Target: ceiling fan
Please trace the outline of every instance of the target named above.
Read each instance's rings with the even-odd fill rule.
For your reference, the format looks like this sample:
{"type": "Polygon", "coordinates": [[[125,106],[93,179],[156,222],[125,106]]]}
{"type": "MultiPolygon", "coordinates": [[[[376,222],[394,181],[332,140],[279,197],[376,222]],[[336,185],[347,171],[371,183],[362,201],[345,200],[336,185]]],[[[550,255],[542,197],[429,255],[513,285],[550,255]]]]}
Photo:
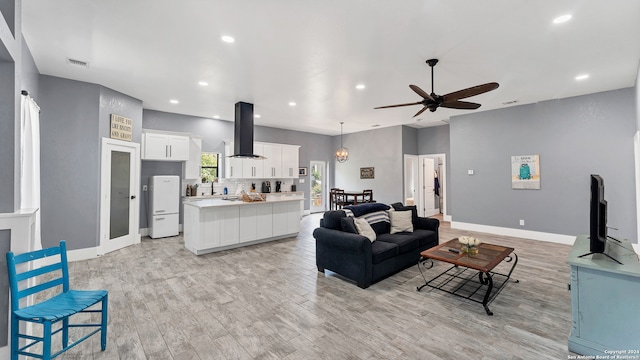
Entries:
{"type": "Polygon", "coordinates": [[[413,116],[418,116],[428,109],[433,113],[439,107],[458,109],[473,110],[479,108],[481,104],[459,100],[494,90],[499,87],[499,83],[493,82],[475,86],[443,95],[436,95],[433,88],[434,78],[434,66],[438,63],[438,59],[430,59],[425,62],[431,67],[432,89],[431,95],[415,85],[408,85],[412,90],[424,99],[418,102],[376,107],[375,109],[390,108],[423,104],[423,108],[413,116]]]}

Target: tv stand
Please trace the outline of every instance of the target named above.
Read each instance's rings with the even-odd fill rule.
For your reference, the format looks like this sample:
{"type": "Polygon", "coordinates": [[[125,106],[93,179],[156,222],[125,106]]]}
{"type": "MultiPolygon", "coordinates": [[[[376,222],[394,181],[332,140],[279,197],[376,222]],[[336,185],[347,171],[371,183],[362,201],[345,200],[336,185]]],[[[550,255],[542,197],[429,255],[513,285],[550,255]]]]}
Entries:
{"type": "Polygon", "coordinates": [[[580,258],[585,257],[594,254],[600,254],[604,255],[614,261],[621,265],[623,265],[622,263],[613,257],[608,254],[604,252],[600,253],[593,252],[589,252],[589,253],[584,254],[577,257],[580,258]]]}
{"type": "Polygon", "coordinates": [[[604,357],[611,354],[611,349],[628,349],[630,344],[638,344],[638,334],[640,334],[640,315],[637,302],[640,297],[640,263],[633,248],[628,240],[622,238],[620,244],[612,242],[604,256],[617,258],[625,264],[615,262],[597,254],[586,254],[589,250],[589,236],[580,234],[576,239],[568,258],[570,270],[571,314],[571,331],[568,341],[568,351],[594,358],[599,355],[604,357]]]}
{"type": "Polygon", "coordinates": [[[621,244],[622,242],[622,241],[618,239],[608,235],[607,236],[608,239],[616,241],[616,242],[621,244]]]}

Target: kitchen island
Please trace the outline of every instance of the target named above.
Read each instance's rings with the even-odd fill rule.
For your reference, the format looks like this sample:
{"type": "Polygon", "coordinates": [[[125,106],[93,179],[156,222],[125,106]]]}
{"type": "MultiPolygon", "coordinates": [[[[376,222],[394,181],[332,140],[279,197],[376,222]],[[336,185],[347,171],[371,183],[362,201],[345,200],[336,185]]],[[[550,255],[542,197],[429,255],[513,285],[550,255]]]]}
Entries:
{"type": "Polygon", "coordinates": [[[299,233],[302,202],[304,199],[302,194],[291,193],[287,196],[267,197],[267,201],[255,202],[244,202],[240,200],[216,198],[184,201],[184,209],[183,235],[186,249],[198,255],[295,236],[299,233]]]}

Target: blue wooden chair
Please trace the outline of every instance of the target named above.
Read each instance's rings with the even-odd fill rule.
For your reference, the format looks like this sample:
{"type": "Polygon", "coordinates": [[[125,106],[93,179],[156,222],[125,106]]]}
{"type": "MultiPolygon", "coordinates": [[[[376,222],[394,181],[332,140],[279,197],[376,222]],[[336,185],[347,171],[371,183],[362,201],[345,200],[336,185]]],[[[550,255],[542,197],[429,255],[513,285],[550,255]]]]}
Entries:
{"type": "Polygon", "coordinates": [[[10,288],[11,292],[11,360],[18,360],[18,355],[24,355],[45,360],[52,359],[95,334],[101,331],[101,350],[105,351],[107,338],[108,294],[107,290],[70,290],[66,248],[66,242],[62,240],[59,247],[53,247],[17,255],[10,251],[6,254],[10,288]],[[69,324],[70,316],[80,313],[101,313],[101,322],[97,324],[82,323],[74,324],[69,324]],[[42,325],[42,337],[20,333],[20,322],[27,322],[42,325]],[[69,344],[69,330],[73,327],[98,327],[73,343],[69,344]],[[62,331],[62,349],[52,354],[52,336],[62,331]],[[42,266],[28,270],[28,263],[56,255],[55,263],[51,264],[45,260],[41,260],[42,266]],[[39,293],[34,299],[34,304],[26,307],[21,307],[21,300],[25,303],[25,297],[39,293]],[[42,342],[42,354],[36,354],[26,350],[31,347],[42,342]],[[101,309],[91,310],[87,309],[101,302],[101,309]],[[20,339],[26,339],[24,347],[19,347],[20,339]],[[51,328],[60,321],[62,325],[56,329],[51,328]],[[47,298],[39,302],[44,294],[47,298]]]}

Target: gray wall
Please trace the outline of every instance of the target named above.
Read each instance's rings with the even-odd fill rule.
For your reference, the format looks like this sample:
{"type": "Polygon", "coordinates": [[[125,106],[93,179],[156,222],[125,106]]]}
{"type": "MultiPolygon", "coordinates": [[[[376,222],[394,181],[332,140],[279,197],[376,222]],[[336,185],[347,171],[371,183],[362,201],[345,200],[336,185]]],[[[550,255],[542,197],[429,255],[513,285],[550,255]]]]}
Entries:
{"type": "Polygon", "coordinates": [[[43,247],[53,246],[62,239],[67,240],[67,246],[70,250],[97,246],[99,233],[99,199],[100,147],[98,122],[100,86],[88,83],[48,76],[40,76],[41,136],[41,203],[42,239],[43,247]]]}
{"type": "Polygon", "coordinates": [[[101,137],[109,137],[110,114],[115,113],[132,119],[134,124],[133,139],[139,143],[142,126],[142,105],[141,101],[98,85],[49,76],[40,76],[41,136],[41,159],[42,241],[44,247],[53,246],[63,239],[67,240],[69,250],[94,247],[99,246],[100,183],[101,137]]]}
{"type": "MultiPolygon", "coordinates": [[[[395,126],[386,128],[376,129],[355,133],[345,134],[343,138],[343,144],[349,151],[349,160],[344,163],[335,163],[335,177],[333,186],[347,190],[353,190],[372,189],[376,201],[386,203],[402,201],[403,173],[403,147],[402,143],[403,131],[403,126],[395,126]],[[375,179],[360,179],[360,167],[375,167],[375,179]]],[[[334,136],[332,152],[340,146],[340,136],[334,136]]]]}
{"type": "Polygon", "coordinates": [[[589,174],[600,174],[604,177],[608,204],[609,226],[616,227],[620,231],[610,231],[610,235],[630,239],[636,243],[636,220],[633,137],[636,130],[636,116],[634,88],[613,91],[465,115],[452,118],[450,128],[451,145],[449,206],[448,211],[455,221],[570,235],[588,233],[589,185],[589,174]],[[540,155],[541,190],[512,190],[510,180],[510,156],[515,155],[540,155]],[[520,228],[518,219],[524,219],[526,226],[520,228]],[[467,175],[468,169],[474,169],[475,175],[467,175]]]}

